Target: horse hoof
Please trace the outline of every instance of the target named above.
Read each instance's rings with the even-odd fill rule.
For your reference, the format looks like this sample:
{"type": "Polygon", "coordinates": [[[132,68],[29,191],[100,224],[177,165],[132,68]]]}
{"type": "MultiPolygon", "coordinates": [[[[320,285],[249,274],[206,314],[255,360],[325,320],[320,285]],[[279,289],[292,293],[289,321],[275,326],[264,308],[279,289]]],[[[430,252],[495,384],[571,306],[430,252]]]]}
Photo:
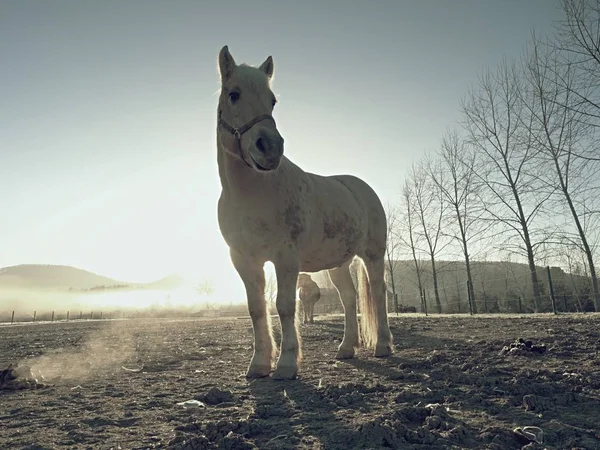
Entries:
{"type": "Polygon", "coordinates": [[[297,369],[292,367],[280,367],[276,369],[272,375],[272,378],[276,380],[292,380],[296,379],[297,375],[297,369]]]}
{"type": "Polygon", "coordinates": [[[336,359],[350,359],[354,357],[355,356],[355,352],[353,348],[351,349],[342,349],[340,348],[337,353],[336,355],[336,359]]]}
{"type": "Polygon", "coordinates": [[[257,378],[263,378],[269,376],[270,372],[270,367],[266,366],[257,366],[253,367],[249,367],[249,368],[246,374],[246,378],[252,379],[257,378]]]}
{"type": "Polygon", "coordinates": [[[385,357],[389,356],[393,354],[393,351],[391,345],[387,344],[383,344],[385,345],[377,345],[375,351],[374,356],[377,357],[385,357]]]}

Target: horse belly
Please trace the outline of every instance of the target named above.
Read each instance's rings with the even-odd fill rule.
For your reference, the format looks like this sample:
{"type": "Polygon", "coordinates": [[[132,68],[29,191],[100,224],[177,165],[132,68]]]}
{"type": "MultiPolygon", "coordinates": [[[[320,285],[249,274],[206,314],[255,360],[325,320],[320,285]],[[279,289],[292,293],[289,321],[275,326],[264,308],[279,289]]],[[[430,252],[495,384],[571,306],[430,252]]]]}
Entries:
{"type": "Polygon", "coordinates": [[[367,217],[357,206],[350,204],[344,209],[332,209],[319,215],[319,220],[315,220],[311,227],[310,236],[307,236],[306,242],[301,251],[301,270],[311,272],[329,269],[340,266],[358,253],[366,244],[368,230],[367,217]]]}

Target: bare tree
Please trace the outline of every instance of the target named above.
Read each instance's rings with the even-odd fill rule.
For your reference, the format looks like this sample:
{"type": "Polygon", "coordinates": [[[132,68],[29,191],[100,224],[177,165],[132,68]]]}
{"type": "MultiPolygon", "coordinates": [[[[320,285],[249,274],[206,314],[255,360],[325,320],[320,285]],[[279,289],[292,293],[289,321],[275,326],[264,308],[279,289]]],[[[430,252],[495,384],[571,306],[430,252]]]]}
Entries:
{"type": "Polygon", "coordinates": [[[215,292],[215,283],[211,280],[205,279],[197,285],[195,289],[198,295],[206,297],[206,308],[209,309],[209,299],[211,295],[215,292]]]}
{"type": "Polygon", "coordinates": [[[401,243],[399,235],[399,214],[400,212],[397,207],[388,204],[386,208],[387,226],[386,255],[388,282],[390,283],[393,297],[395,314],[399,314],[398,296],[396,290],[396,283],[395,272],[399,248],[401,243]]]}
{"type": "Polygon", "coordinates": [[[423,286],[422,277],[424,268],[421,260],[417,254],[421,252],[418,247],[418,234],[416,233],[417,221],[415,217],[414,198],[414,194],[413,187],[407,178],[403,186],[402,193],[403,207],[405,212],[404,233],[400,234],[402,240],[410,250],[415,272],[421,305],[423,312],[427,313],[427,306],[423,297],[423,286]]]}
{"type": "Polygon", "coordinates": [[[454,131],[448,131],[442,140],[438,163],[434,164],[430,162],[427,167],[430,177],[443,196],[443,200],[447,203],[450,219],[447,235],[459,245],[465,264],[471,312],[477,313],[471,268],[471,262],[469,244],[472,240],[476,239],[485,231],[485,227],[481,226],[480,213],[475,193],[476,183],[475,171],[476,155],[471,146],[467,145],[455,129],[454,131]]]}
{"type": "MultiPolygon", "coordinates": [[[[583,200],[593,191],[592,199],[596,199],[600,191],[598,181],[600,177],[600,165],[594,161],[584,160],[573,155],[580,147],[580,143],[590,137],[591,128],[583,121],[579,120],[582,114],[577,107],[580,100],[575,95],[576,74],[571,65],[564,65],[559,57],[557,49],[539,42],[534,36],[532,46],[525,59],[525,78],[532,95],[526,96],[524,103],[528,113],[532,118],[534,144],[539,150],[540,166],[549,169],[540,171],[540,177],[549,191],[554,191],[557,186],[560,194],[560,200],[565,202],[576,230],[574,234],[581,249],[585,253],[590,274],[596,312],[600,310],[600,293],[593,252],[588,240],[584,224],[584,217],[594,213],[583,200]]],[[[570,238],[564,231],[563,240],[570,238]]]]}
{"type": "Polygon", "coordinates": [[[207,279],[199,283],[196,287],[196,292],[200,295],[207,296],[207,297],[213,294],[215,290],[215,285],[213,281],[207,279]]]}
{"type": "Polygon", "coordinates": [[[441,313],[442,309],[439,292],[438,277],[436,266],[436,258],[444,246],[442,231],[442,221],[444,217],[446,204],[439,186],[432,182],[426,169],[426,161],[425,165],[413,166],[408,178],[408,182],[412,184],[413,202],[413,212],[419,226],[418,232],[422,237],[426,247],[425,251],[430,259],[434,289],[434,293],[437,313],[441,313]]]}
{"type": "Polygon", "coordinates": [[[521,98],[522,81],[514,64],[510,64],[505,60],[494,74],[488,71],[480,77],[479,86],[470,92],[467,99],[462,105],[469,141],[478,150],[478,158],[481,163],[474,172],[485,188],[480,197],[489,219],[495,224],[501,224],[510,236],[501,245],[506,248],[511,245],[514,235],[519,236],[521,243],[515,250],[526,257],[529,266],[534,297],[534,311],[539,312],[541,305],[540,286],[535,264],[535,249],[538,244],[533,235],[535,230],[532,224],[548,197],[540,194],[536,178],[529,170],[535,155],[530,124],[525,123],[521,98]]]}
{"type": "MultiPolygon", "coordinates": [[[[568,92],[572,100],[568,105],[564,105],[582,114],[587,123],[600,127],[600,93],[598,89],[600,85],[600,0],[562,0],[562,6],[564,17],[557,23],[556,44],[556,49],[560,50],[564,64],[573,65],[577,75],[574,79],[564,79],[558,78],[559,86],[568,92]]],[[[600,158],[581,155],[587,159],[600,160],[600,158]]]]}

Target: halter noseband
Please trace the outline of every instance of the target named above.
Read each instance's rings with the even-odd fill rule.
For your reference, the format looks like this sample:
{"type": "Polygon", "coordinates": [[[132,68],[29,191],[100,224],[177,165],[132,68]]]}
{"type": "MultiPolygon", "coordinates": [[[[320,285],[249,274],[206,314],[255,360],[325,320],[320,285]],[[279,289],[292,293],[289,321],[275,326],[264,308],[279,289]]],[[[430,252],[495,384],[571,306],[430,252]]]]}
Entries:
{"type": "Polygon", "coordinates": [[[251,129],[255,125],[260,122],[264,120],[269,119],[275,122],[275,120],[272,116],[268,114],[260,115],[256,117],[239,128],[235,128],[230,125],[222,119],[221,109],[218,113],[218,125],[222,127],[234,137],[238,143],[238,150],[241,158],[249,167],[253,168],[253,166],[248,162],[244,156],[241,145],[241,139],[242,135],[251,129]]]}

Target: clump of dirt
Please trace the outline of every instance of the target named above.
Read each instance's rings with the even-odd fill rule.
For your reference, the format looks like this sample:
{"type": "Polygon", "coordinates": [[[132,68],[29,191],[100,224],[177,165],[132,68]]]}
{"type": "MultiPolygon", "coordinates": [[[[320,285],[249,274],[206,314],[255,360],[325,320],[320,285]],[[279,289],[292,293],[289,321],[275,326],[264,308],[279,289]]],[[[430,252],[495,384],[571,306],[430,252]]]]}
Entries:
{"type": "Polygon", "coordinates": [[[204,449],[216,449],[243,450],[258,448],[247,439],[258,431],[257,423],[253,421],[242,420],[232,421],[227,419],[223,419],[218,421],[199,421],[175,427],[176,436],[168,443],[167,449],[171,450],[204,449]]]}
{"type": "Polygon", "coordinates": [[[527,426],[525,427],[516,427],[513,431],[521,441],[522,443],[527,444],[534,442],[542,445],[543,439],[543,431],[541,428],[533,426],[527,426]]]}
{"type": "Polygon", "coordinates": [[[201,400],[210,405],[216,405],[224,403],[229,403],[233,401],[233,395],[230,391],[222,390],[217,387],[212,387],[207,393],[203,395],[201,400]]]}
{"type": "Polygon", "coordinates": [[[349,383],[341,383],[337,385],[329,385],[321,390],[321,398],[328,400],[334,403],[339,407],[343,408],[359,406],[370,399],[376,397],[381,397],[383,393],[387,392],[391,389],[378,383],[372,383],[368,384],[351,382],[349,383]]]}
{"type": "Polygon", "coordinates": [[[502,354],[526,354],[528,353],[543,354],[547,351],[546,345],[542,344],[541,345],[535,344],[530,340],[526,340],[520,337],[518,340],[514,342],[507,346],[504,346],[501,351],[502,354]]]}
{"type": "Polygon", "coordinates": [[[210,449],[215,448],[205,436],[201,434],[197,435],[179,434],[170,441],[169,442],[166,448],[169,450],[191,450],[210,449]]]}
{"type": "Polygon", "coordinates": [[[450,417],[447,412],[447,408],[439,404],[429,404],[424,406],[409,406],[401,408],[391,414],[386,414],[361,424],[355,431],[351,432],[345,430],[333,435],[332,440],[337,448],[413,448],[417,446],[425,446],[429,448],[442,448],[454,441],[466,443],[473,438],[463,425],[450,417]]]}

